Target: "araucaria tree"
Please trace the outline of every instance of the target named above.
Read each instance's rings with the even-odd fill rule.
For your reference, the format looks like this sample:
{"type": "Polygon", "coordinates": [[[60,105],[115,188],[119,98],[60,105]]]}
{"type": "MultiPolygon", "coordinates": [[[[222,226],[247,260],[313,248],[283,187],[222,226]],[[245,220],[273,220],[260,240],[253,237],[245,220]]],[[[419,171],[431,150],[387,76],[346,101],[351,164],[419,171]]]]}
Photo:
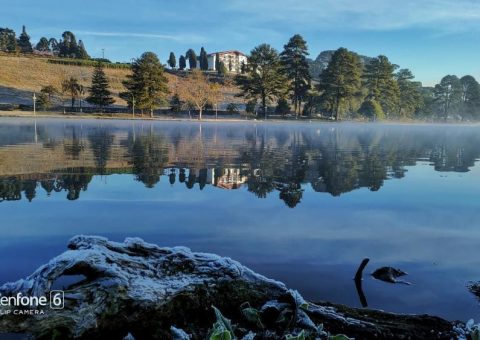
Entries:
{"type": "Polygon", "coordinates": [[[368,92],[366,100],[375,100],[381,105],[382,109],[386,115],[395,114],[399,99],[399,88],[395,76],[395,70],[399,67],[396,65],[391,63],[386,56],[381,55],[372,60],[365,66],[364,77],[364,85],[368,92]]]}
{"type": "Polygon", "coordinates": [[[197,58],[196,54],[193,49],[189,49],[186,53],[186,58],[188,59],[189,63],[189,68],[192,69],[196,69],[197,67],[197,58]]]}
{"type": "Polygon", "coordinates": [[[296,114],[300,113],[301,105],[310,87],[311,79],[309,71],[309,66],[307,61],[308,49],[306,42],[301,35],[295,34],[284,47],[284,49],[280,56],[284,71],[290,81],[289,89],[294,107],[294,110],[296,114]]]}
{"type": "Polygon", "coordinates": [[[86,99],[87,102],[96,106],[102,111],[106,107],[114,103],[114,100],[109,89],[109,83],[104,71],[102,63],[99,62],[96,66],[93,73],[91,86],[89,90],[89,95],[86,99]]]}
{"type": "Polygon", "coordinates": [[[168,61],[168,65],[169,65],[171,69],[175,69],[176,67],[176,58],[174,52],[170,52],[169,58],[168,61]]]}
{"type": "Polygon", "coordinates": [[[32,46],[30,42],[30,36],[26,33],[26,29],[24,25],[22,28],[22,32],[20,35],[17,43],[19,48],[22,53],[30,53],[33,51],[32,46]]]}
{"type": "Polygon", "coordinates": [[[193,70],[187,77],[180,88],[178,90],[178,96],[181,102],[184,102],[196,108],[199,113],[199,120],[202,120],[202,114],[207,104],[216,103],[220,95],[219,87],[216,84],[210,83],[205,74],[199,70],[193,70]]]}
{"type": "Polygon", "coordinates": [[[168,80],[165,75],[163,67],[155,53],[151,52],[144,52],[140,58],[135,60],[131,65],[132,74],[128,75],[126,80],[123,83],[127,90],[128,91],[121,94],[131,107],[134,101],[136,106],[143,111],[145,109],[150,110],[150,116],[153,117],[153,110],[166,100],[166,96],[169,92],[167,84],[168,84],[168,80]]]}
{"type": "Polygon", "coordinates": [[[344,48],[340,48],[334,53],[330,62],[325,70],[321,73],[318,88],[321,93],[321,99],[324,104],[323,106],[327,108],[335,118],[337,120],[353,98],[357,95],[361,87],[362,66],[358,55],[344,48]]]}
{"type": "Polygon", "coordinates": [[[208,70],[208,58],[207,53],[204,48],[205,47],[202,47],[200,53],[199,62],[200,60],[200,69],[205,71],[208,70]]]}
{"type": "Polygon", "coordinates": [[[279,56],[278,52],[274,48],[267,44],[262,44],[252,49],[248,63],[246,73],[237,75],[236,81],[242,92],[241,96],[247,99],[259,99],[261,103],[262,111],[265,117],[267,116],[267,101],[273,101],[285,95],[287,82],[279,56]]]}

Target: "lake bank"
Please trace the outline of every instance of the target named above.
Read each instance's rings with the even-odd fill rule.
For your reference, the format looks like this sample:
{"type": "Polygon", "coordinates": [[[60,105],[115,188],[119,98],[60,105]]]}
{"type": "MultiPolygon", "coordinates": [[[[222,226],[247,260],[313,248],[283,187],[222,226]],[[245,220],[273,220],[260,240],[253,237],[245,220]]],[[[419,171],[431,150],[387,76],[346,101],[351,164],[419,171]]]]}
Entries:
{"type": "Polygon", "coordinates": [[[297,119],[291,118],[285,119],[281,119],[274,117],[266,120],[261,118],[257,119],[253,118],[238,117],[238,114],[233,117],[227,117],[223,115],[216,118],[212,115],[203,116],[202,121],[194,117],[190,118],[186,115],[176,117],[172,115],[157,115],[152,118],[145,114],[143,116],[138,114],[133,118],[131,114],[119,113],[112,114],[106,113],[90,113],[86,114],[78,113],[69,113],[63,114],[56,112],[42,112],[35,114],[29,111],[0,111],[0,118],[34,118],[43,119],[47,118],[54,119],[92,119],[118,121],[127,121],[174,122],[213,122],[221,123],[225,122],[238,123],[282,123],[286,124],[309,123],[344,123],[371,124],[412,125],[446,125],[475,126],[480,125],[480,122],[454,122],[432,121],[410,120],[385,120],[374,122],[362,120],[344,120],[336,121],[327,119],[313,118],[303,118],[297,119]]]}

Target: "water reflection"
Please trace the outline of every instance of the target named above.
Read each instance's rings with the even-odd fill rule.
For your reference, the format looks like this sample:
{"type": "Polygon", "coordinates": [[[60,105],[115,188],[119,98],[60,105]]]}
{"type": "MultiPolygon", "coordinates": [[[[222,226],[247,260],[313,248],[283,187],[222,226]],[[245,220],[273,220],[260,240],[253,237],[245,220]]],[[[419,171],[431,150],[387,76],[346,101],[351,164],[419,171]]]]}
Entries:
{"type": "Polygon", "coordinates": [[[388,179],[406,177],[407,166],[413,166],[419,161],[427,161],[438,172],[466,172],[473,167],[480,154],[480,135],[477,128],[459,128],[443,126],[409,126],[295,125],[277,125],[209,124],[204,125],[173,123],[169,124],[124,123],[112,124],[93,122],[47,124],[43,121],[32,124],[4,124],[0,126],[0,200],[34,200],[38,190],[44,190],[48,195],[65,192],[68,200],[81,199],[81,192],[88,190],[88,185],[94,175],[129,174],[148,188],[152,188],[164,178],[173,186],[183,185],[190,189],[202,190],[207,186],[232,190],[244,188],[260,199],[275,194],[291,209],[301,203],[306,187],[310,186],[315,192],[337,196],[362,188],[378,192],[388,179]]]}

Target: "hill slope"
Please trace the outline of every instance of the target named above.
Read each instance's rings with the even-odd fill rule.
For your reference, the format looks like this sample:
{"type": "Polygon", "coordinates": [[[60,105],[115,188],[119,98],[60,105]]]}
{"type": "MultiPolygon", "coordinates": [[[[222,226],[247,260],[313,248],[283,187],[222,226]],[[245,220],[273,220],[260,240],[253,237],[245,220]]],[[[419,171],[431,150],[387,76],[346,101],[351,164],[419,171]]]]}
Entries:
{"type": "MultiPolygon", "coordinates": [[[[90,66],[80,66],[53,64],[48,62],[46,58],[4,55],[0,55],[0,104],[26,104],[31,105],[33,92],[38,93],[43,86],[52,85],[60,90],[62,81],[72,76],[76,77],[82,85],[86,88],[90,87],[92,74],[94,67],[90,66]]],[[[125,101],[119,97],[119,93],[125,91],[122,82],[131,71],[128,69],[104,68],[105,72],[109,80],[112,93],[115,99],[115,104],[120,105],[126,105],[125,101]]],[[[222,87],[226,103],[231,102],[240,102],[239,98],[233,97],[238,92],[238,88],[232,85],[222,87]]],[[[182,78],[170,73],[166,73],[169,83],[168,85],[171,93],[175,92],[175,86],[181,86],[182,78]]]]}

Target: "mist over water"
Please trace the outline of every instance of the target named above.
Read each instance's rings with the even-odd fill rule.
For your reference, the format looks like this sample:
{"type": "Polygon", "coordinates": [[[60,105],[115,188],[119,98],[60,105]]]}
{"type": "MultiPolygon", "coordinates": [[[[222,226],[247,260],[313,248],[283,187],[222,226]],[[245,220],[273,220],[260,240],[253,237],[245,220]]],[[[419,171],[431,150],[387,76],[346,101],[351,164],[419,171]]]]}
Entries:
{"type": "Polygon", "coordinates": [[[77,234],[96,234],[120,241],[131,235],[165,246],[185,245],[196,251],[211,252],[231,257],[269,277],[281,280],[311,300],[325,300],[360,307],[360,302],[352,279],[361,260],[366,257],[372,259],[365,270],[363,287],[369,306],[395,312],[436,314],[451,319],[480,318],[480,306],[465,286],[469,281],[480,280],[480,261],[477,254],[480,237],[480,168],[480,126],[431,125],[331,124],[304,124],[149,122],[86,120],[50,120],[4,119],[0,124],[0,249],[1,283],[22,278],[65,249],[68,239],[77,234]],[[398,267],[407,272],[411,286],[389,284],[375,280],[367,274],[382,266],[398,267]]]}

